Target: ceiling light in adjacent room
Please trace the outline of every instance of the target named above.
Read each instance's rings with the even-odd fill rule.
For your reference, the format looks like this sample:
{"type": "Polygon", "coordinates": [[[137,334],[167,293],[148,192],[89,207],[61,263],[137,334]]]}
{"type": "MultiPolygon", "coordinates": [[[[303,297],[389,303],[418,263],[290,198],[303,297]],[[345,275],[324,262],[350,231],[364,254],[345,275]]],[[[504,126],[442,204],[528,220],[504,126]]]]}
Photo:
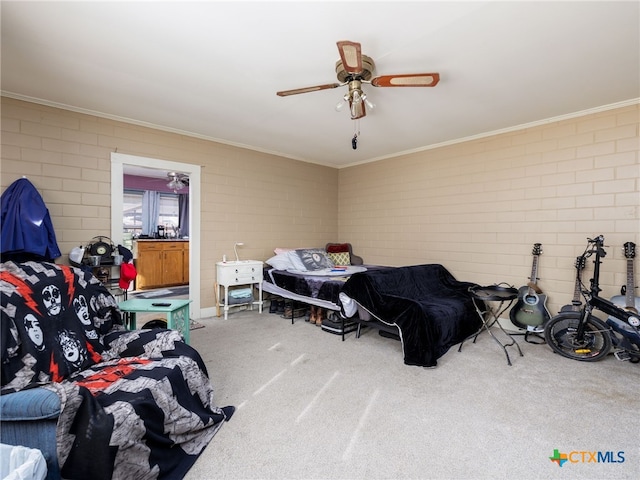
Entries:
{"type": "Polygon", "coordinates": [[[167,184],[167,187],[172,189],[176,194],[179,189],[180,190],[188,186],[189,180],[187,175],[174,172],[169,172],[167,175],[170,180],[167,184]]]}

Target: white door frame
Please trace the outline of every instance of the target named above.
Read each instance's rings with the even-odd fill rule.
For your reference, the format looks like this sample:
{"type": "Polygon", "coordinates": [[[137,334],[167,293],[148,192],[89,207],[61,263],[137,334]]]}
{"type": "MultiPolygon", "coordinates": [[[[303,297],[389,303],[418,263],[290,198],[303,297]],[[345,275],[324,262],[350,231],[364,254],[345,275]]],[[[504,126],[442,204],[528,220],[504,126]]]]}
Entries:
{"type": "Polygon", "coordinates": [[[123,238],[123,195],[124,187],[123,174],[124,176],[123,165],[131,165],[170,171],[178,171],[189,175],[189,210],[190,214],[189,233],[190,246],[189,251],[189,297],[192,301],[190,308],[190,318],[195,319],[201,318],[200,280],[200,244],[201,228],[200,224],[201,214],[200,208],[201,202],[201,166],[190,164],[117,153],[111,153],[111,240],[117,244],[122,244],[123,238]]]}

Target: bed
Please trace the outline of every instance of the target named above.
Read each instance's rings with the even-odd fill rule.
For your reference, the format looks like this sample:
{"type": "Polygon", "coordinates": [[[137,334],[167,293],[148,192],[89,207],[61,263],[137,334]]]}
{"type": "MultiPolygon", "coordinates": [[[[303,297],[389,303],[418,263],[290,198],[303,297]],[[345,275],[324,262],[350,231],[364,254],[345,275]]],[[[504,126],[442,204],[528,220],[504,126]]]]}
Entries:
{"type": "Polygon", "coordinates": [[[329,271],[320,273],[289,270],[280,270],[270,267],[265,267],[263,290],[270,293],[289,299],[317,306],[334,311],[341,311],[339,292],[344,284],[352,274],[365,271],[366,267],[359,266],[357,267],[350,267],[344,271],[334,272],[329,271]]]}
{"type": "MultiPolygon", "coordinates": [[[[291,270],[280,270],[267,266],[264,271],[263,280],[263,291],[292,301],[315,306],[334,312],[333,318],[337,317],[338,321],[330,319],[324,320],[322,326],[323,330],[342,335],[344,341],[344,334],[356,330],[357,326],[353,320],[345,322],[345,318],[353,317],[357,312],[357,305],[347,299],[346,305],[342,304],[339,294],[347,280],[352,274],[366,271],[367,267],[363,266],[351,266],[344,270],[320,272],[310,272],[291,270]]],[[[290,319],[294,324],[294,314],[290,319]]]]}
{"type": "Polygon", "coordinates": [[[474,283],[458,281],[444,266],[437,264],[428,264],[402,267],[370,269],[364,272],[353,274],[342,286],[339,296],[342,304],[355,303],[360,323],[370,319],[384,326],[396,328],[401,341],[405,364],[427,367],[436,367],[438,359],[452,347],[478,332],[481,327],[481,321],[476,311],[469,289],[474,283]]]}
{"type": "MultiPolygon", "coordinates": [[[[275,249],[276,255],[266,261],[263,278],[263,291],[288,300],[322,308],[336,313],[322,323],[322,329],[329,332],[341,334],[344,341],[344,334],[355,330],[357,326],[353,320],[345,321],[345,317],[353,317],[358,310],[354,302],[343,305],[338,294],[351,275],[363,272],[372,267],[363,266],[361,257],[354,255],[350,244],[327,244],[326,248],[300,249],[275,249]]],[[[291,320],[293,324],[295,317],[292,310],[291,320]]]]}
{"type": "Polygon", "coordinates": [[[346,333],[358,330],[357,338],[362,325],[371,326],[401,341],[405,364],[427,367],[436,367],[438,359],[452,347],[478,332],[482,326],[469,289],[477,284],[457,280],[442,264],[431,264],[396,267],[365,265],[348,265],[341,268],[333,268],[336,262],[330,259],[322,249],[298,249],[276,252],[276,256],[266,261],[263,284],[263,291],[294,301],[316,306],[336,312],[339,324],[333,325],[323,321],[322,328],[333,333],[341,333],[343,341],[346,333]]]}

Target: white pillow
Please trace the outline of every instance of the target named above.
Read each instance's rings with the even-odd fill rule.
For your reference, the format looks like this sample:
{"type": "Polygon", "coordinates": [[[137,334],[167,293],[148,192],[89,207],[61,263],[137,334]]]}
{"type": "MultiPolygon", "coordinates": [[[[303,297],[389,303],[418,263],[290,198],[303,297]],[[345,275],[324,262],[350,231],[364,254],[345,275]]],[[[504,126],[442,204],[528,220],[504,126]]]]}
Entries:
{"type": "Polygon", "coordinates": [[[267,260],[266,261],[267,264],[278,270],[286,270],[295,269],[295,268],[290,259],[288,253],[282,253],[274,256],[267,260]]]}

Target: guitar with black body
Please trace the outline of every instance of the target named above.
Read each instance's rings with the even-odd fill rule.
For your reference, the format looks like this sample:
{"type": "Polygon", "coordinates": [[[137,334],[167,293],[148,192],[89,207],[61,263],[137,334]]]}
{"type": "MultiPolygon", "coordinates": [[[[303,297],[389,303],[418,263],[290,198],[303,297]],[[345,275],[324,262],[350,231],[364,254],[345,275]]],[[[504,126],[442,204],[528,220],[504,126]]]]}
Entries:
{"type": "Polygon", "coordinates": [[[532,252],[533,258],[531,275],[529,283],[519,289],[518,298],[517,302],[511,310],[509,315],[512,323],[519,328],[526,329],[525,338],[527,342],[529,333],[542,333],[544,330],[544,325],[550,320],[551,316],[546,306],[546,297],[537,285],[538,278],[537,274],[538,270],[539,257],[542,252],[542,247],[540,243],[535,243],[532,252]]]}
{"type": "Polygon", "coordinates": [[[574,289],[574,295],[571,304],[564,305],[559,312],[580,312],[582,304],[581,299],[582,295],[581,294],[582,281],[581,280],[582,272],[585,267],[586,262],[586,258],[583,256],[578,256],[575,263],[576,273],[576,277],[574,289]]]}
{"type": "Polygon", "coordinates": [[[634,272],[633,263],[635,256],[635,251],[636,245],[632,242],[628,242],[624,244],[624,253],[627,260],[627,279],[626,284],[621,289],[621,295],[617,295],[611,298],[611,302],[621,307],[630,312],[635,313],[640,312],[640,297],[636,296],[635,295],[634,272]]]}

